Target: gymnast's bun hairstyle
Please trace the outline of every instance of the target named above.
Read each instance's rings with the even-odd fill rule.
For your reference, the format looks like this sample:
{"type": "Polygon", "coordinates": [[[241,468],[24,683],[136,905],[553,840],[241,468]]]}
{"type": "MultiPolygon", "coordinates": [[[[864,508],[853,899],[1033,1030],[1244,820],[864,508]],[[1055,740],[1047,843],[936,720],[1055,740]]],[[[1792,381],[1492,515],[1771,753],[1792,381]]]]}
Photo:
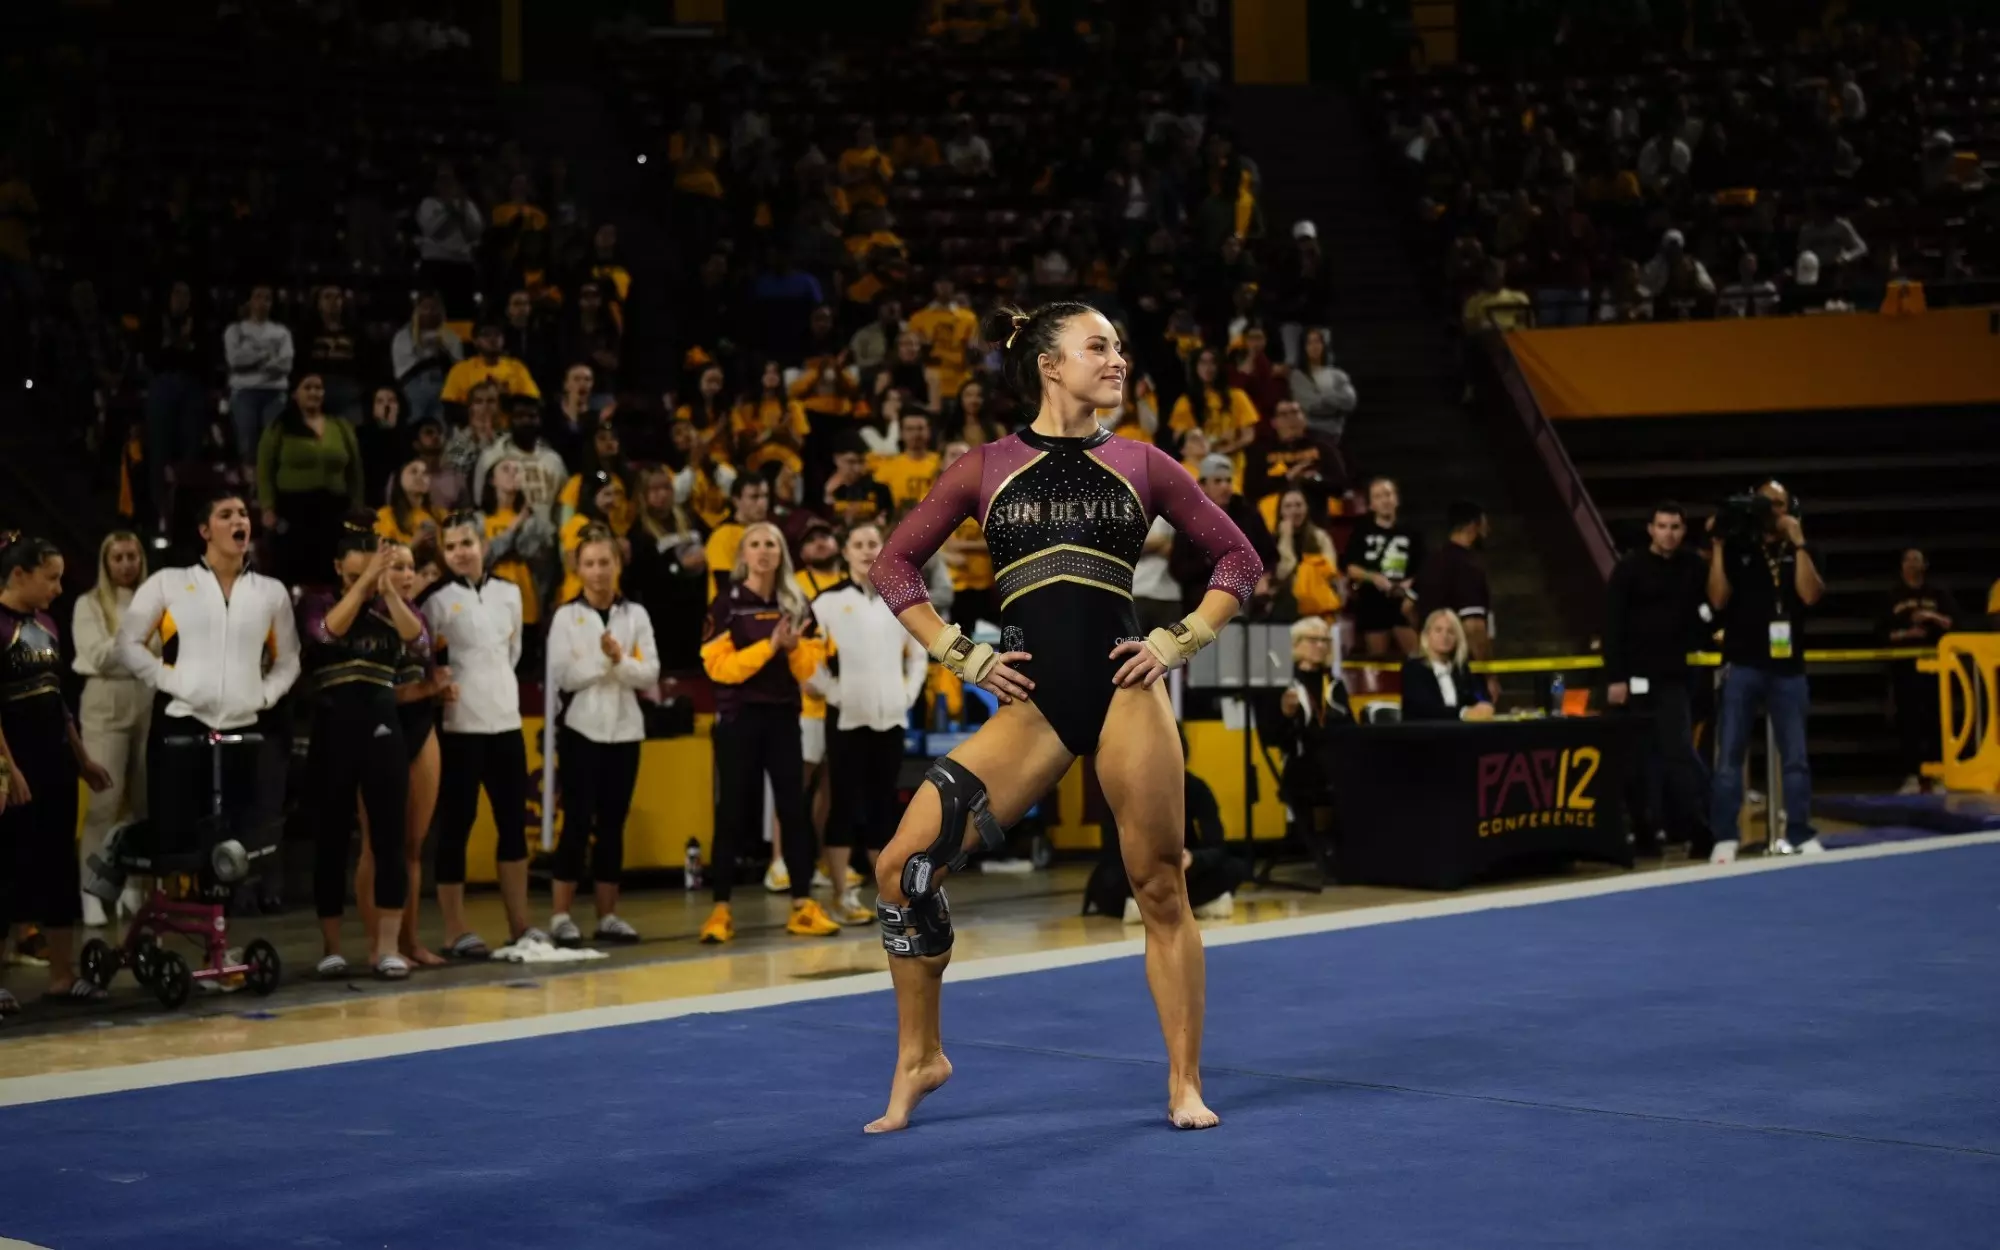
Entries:
{"type": "Polygon", "coordinates": [[[1057,301],[1040,306],[1030,313],[1009,305],[997,306],[982,323],[982,335],[988,341],[1002,344],[1003,379],[1028,409],[1030,416],[1041,391],[1039,359],[1043,354],[1055,354],[1062,326],[1073,317],[1099,311],[1090,305],[1076,301],[1057,301]]]}
{"type": "Polygon", "coordinates": [[[359,552],[373,554],[381,545],[379,536],[375,530],[375,516],[364,511],[356,510],[344,517],[335,547],[334,558],[336,563],[349,554],[359,552]]]}
{"type": "Polygon", "coordinates": [[[24,536],[18,531],[0,531],[0,586],[4,586],[15,570],[30,574],[49,559],[60,556],[60,551],[51,541],[35,536],[24,536]]]}

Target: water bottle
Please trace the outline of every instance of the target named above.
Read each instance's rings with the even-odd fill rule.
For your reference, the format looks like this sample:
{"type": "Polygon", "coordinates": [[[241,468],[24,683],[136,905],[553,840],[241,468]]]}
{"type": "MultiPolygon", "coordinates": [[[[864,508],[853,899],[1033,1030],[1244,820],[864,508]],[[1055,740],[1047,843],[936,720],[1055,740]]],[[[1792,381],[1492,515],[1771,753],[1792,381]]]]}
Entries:
{"type": "Polygon", "coordinates": [[[1556,673],[1550,682],[1551,702],[1551,716],[1562,717],[1566,714],[1564,708],[1565,686],[1564,676],[1560,673],[1556,673]]]}
{"type": "Polygon", "coordinates": [[[697,838],[689,837],[685,849],[684,888],[690,892],[702,888],[702,850],[697,838]]]}

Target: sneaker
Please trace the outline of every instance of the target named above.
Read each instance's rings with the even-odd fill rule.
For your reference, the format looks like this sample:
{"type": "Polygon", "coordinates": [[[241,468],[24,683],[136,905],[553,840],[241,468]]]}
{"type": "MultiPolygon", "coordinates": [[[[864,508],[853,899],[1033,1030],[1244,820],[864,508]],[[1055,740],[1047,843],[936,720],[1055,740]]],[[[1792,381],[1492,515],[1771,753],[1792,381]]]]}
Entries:
{"type": "Polygon", "coordinates": [[[559,913],[552,916],[548,931],[554,944],[561,946],[570,946],[581,942],[580,930],[568,913],[559,913]]]}
{"type": "Polygon", "coordinates": [[[1901,796],[1917,795],[1923,792],[1923,783],[1921,777],[1913,774],[1906,777],[1896,793],[1901,796]]]}
{"type": "Polygon", "coordinates": [[[554,944],[549,934],[539,927],[531,926],[513,939],[513,945],[519,946],[526,945],[532,945],[553,946],[554,944]]]}
{"type": "Polygon", "coordinates": [[[1814,837],[1795,845],[1785,838],[1780,838],[1775,845],[1774,852],[1780,855],[1809,855],[1825,853],[1827,849],[1818,837],[1814,837]]]}
{"type": "Polygon", "coordinates": [[[82,909],[82,923],[86,928],[103,928],[108,921],[103,902],[100,898],[93,894],[83,893],[81,897],[82,909]]]}
{"type": "Polygon", "coordinates": [[[710,914],[700,928],[698,939],[702,944],[720,944],[732,941],[735,936],[732,911],[729,903],[715,903],[710,914]]]}
{"type": "Polygon", "coordinates": [[[865,884],[867,878],[861,873],[850,867],[845,873],[845,885],[849,888],[857,888],[865,884]]]}
{"type": "Polygon", "coordinates": [[[788,893],[791,887],[791,883],[787,867],[781,862],[775,862],[768,866],[763,883],[766,890],[772,893],[788,893]]]}
{"type": "Polygon", "coordinates": [[[1194,916],[1199,919],[1229,919],[1233,917],[1234,902],[1232,893],[1226,892],[1194,909],[1194,916]]]}
{"type": "Polygon", "coordinates": [[[858,887],[849,887],[841,893],[831,914],[833,919],[839,924],[851,926],[860,926],[875,922],[876,915],[873,909],[865,906],[861,901],[858,887]]]}
{"type": "Polygon", "coordinates": [[[594,940],[608,942],[635,943],[641,940],[635,928],[614,913],[600,917],[594,936],[594,940]]]}
{"type": "Polygon", "coordinates": [[[1729,839],[1715,841],[1709,857],[1709,864],[1730,864],[1736,862],[1739,846],[1738,840],[1729,839]]]}
{"type": "Polygon", "coordinates": [[[807,898],[796,900],[792,903],[791,914],[786,927],[788,933],[799,936],[830,936],[840,932],[840,926],[828,916],[815,899],[807,898]]]}
{"type": "Polygon", "coordinates": [[[815,869],[811,884],[813,889],[829,889],[832,885],[831,879],[823,865],[817,865],[815,869]]]}

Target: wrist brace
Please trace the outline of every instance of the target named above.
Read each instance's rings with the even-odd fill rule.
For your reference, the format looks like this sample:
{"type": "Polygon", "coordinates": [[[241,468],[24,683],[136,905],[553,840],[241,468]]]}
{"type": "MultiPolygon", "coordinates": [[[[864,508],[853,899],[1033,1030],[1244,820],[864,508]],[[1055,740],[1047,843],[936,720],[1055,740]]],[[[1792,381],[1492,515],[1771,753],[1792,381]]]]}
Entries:
{"type": "Polygon", "coordinates": [[[932,658],[965,681],[976,685],[986,677],[997,663],[997,654],[991,644],[973,643],[956,624],[950,624],[935,637],[928,650],[932,658]]]}
{"type": "Polygon", "coordinates": [[[1145,640],[1145,646],[1155,659],[1167,669],[1179,668],[1204,647],[1215,641],[1216,633],[1198,613],[1191,613],[1180,621],[1152,630],[1145,640]]]}

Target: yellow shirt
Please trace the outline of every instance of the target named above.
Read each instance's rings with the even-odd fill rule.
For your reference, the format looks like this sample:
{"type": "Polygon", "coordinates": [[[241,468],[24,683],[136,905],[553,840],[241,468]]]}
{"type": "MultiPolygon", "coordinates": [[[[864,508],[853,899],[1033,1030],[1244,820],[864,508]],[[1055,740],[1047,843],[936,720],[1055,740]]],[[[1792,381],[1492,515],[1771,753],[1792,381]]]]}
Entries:
{"type": "MultiPolygon", "coordinates": [[[[1255,425],[1259,419],[1255,406],[1243,390],[1232,388],[1228,392],[1230,404],[1226,413],[1212,391],[1203,391],[1204,415],[1199,425],[1213,443],[1234,435],[1236,431],[1255,425]]],[[[1196,424],[1190,395],[1183,395],[1176,402],[1170,418],[1170,429],[1177,433],[1194,428],[1196,424]]]]}
{"type": "Polygon", "coordinates": [[[877,480],[887,487],[896,510],[899,514],[923,499],[938,475],[940,454],[934,451],[915,456],[904,453],[891,457],[869,457],[869,468],[877,480]]]}
{"type": "Polygon", "coordinates": [[[716,484],[711,474],[706,469],[695,469],[693,476],[693,486],[684,504],[711,530],[728,520],[731,513],[731,506],[728,494],[716,484]]]}
{"type": "Polygon", "coordinates": [[[442,518],[435,510],[419,509],[412,513],[413,531],[405,531],[398,524],[393,508],[386,505],[378,509],[376,516],[375,531],[382,538],[395,541],[407,546],[413,545],[421,535],[417,531],[428,529],[434,534],[442,522],[442,518]]]}
{"type": "MultiPolygon", "coordinates": [[[[990,554],[983,550],[965,553],[964,563],[947,565],[954,590],[961,591],[989,590],[993,584],[993,571],[990,554]]],[[[955,540],[969,541],[983,538],[983,532],[977,520],[968,517],[962,521],[951,537],[955,540]]]]}
{"type": "Polygon", "coordinates": [[[890,159],[893,166],[899,168],[932,168],[942,163],[941,149],[936,139],[929,135],[914,136],[908,135],[898,135],[892,139],[890,159]]]}
{"type": "Polygon", "coordinates": [[[868,234],[850,236],[845,239],[845,247],[857,261],[866,259],[869,253],[877,246],[895,251],[905,250],[905,242],[895,233],[885,230],[879,230],[868,234]]]}
{"type": "Polygon", "coordinates": [[[489,379],[495,381],[506,395],[524,395],[540,399],[541,394],[530,372],[520,360],[503,355],[495,365],[488,366],[482,358],[476,355],[454,365],[447,375],[441,395],[443,402],[464,403],[472,388],[489,379]]]}
{"type": "MultiPolygon", "coordinates": [[[[540,605],[531,571],[525,561],[517,557],[507,557],[496,562],[491,569],[492,576],[508,581],[517,587],[521,596],[524,625],[538,624],[540,617],[540,605]]],[[[519,515],[512,509],[501,509],[485,517],[483,529],[486,541],[489,545],[512,526],[519,515]]]]}
{"type": "MultiPolygon", "coordinates": [[[[809,568],[800,568],[795,573],[795,579],[809,602],[843,579],[842,573],[820,574],[809,568]]],[[[825,719],[827,704],[825,699],[813,693],[801,682],[802,718],[813,719],[825,719]]],[[[826,645],[826,655],[831,656],[834,652],[829,639],[826,645]]]]}
{"type": "MultiPolygon", "coordinates": [[[[565,575],[559,595],[559,602],[568,604],[582,593],[582,584],[578,575],[572,567],[575,554],[580,546],[582,531],[593,522],[579,513],[564,523],[559,534],[560,549],[565,558],[565,575]]],[[[614,575],[614,590],[622,579],[622,575],[614,575]]]]}
{"type": "Polygon", "coordinates": [[[893,174],[893,168],[888,158],[877,147],[863,149],[851,148],[842,152],[837,165],[840,184],[845,188],[852,204],[886,204],[886,187],[893,174]]]}
{"type": "Polygon", "coordinates": [[[689,149],[684,132],[676,131],[669,139],[668,160],[675,167],[674,186],[676,191],[719,199],[725,194],[715,171],[722,154],[722,142],[715,134],[705,134],[690,158],[689,149]]]}
{"type": "Polygon", "coordinates": [[[931,304],[919,310],[908,319],[909,328],[930,344],[932,361],[940,371],[940,387],[947,394],[954,394],[963,385],[967,372],[965,353],[967,345],[978,339],[978,318],[967,308],[955,306],[946,308],[931,304]]]}
{"type": "Polygon", "coordinates": [[[718,577],[732,577],[739,546],[746,527],[732,520],[715,526],[706,545],[705,550],[709,571],[708,599],[711,603],[719,594],[718,577]]]}

